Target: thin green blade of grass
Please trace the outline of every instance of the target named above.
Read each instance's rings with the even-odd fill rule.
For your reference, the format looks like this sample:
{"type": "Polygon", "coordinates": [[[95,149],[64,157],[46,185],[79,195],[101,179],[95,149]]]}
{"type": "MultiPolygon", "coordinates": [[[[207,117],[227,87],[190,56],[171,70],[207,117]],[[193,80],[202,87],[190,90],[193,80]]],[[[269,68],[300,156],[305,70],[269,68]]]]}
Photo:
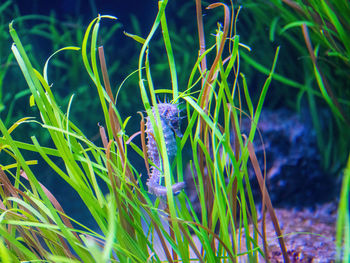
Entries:
{"type": "MultiPolygon", "coordinates": [[[[104,91],[101,84],[97,65],[96,52],[97,46],[96,48],[98,32],[100,23],[100,19],[103,17],[98,17],[95,24],[94,25],[93,30],[91,36],[91,46],[90,55],[92,71],[91,73],[99,95],[100,101],[103,111],[106,124],[107,128],[107,134],[109,139],[113,139],[113,134],[111,124],[107,107],[104,95],[104,91]]],[[[85,55],[86,50],[83,50],[83,57],[87,57],[86,53],[85,55]]],[[[85,39],[87,40],[88,35],[85,39]]],[[[86,34],[88,33],[87,31],[86,34]]]]}
{"type": "Polygon", "coordinates": [[[279,52],[280,48],[278,47],[277,47],[273,63],[268,77],[265,82],[259,98],[258,104],[255,111],[251,129],[250,131],[248,140],[251,141],[255,134],[256,128],[256,124],[257,124],[260,117],[261,112],[263,105],[267,92],[268,89],[271,82],[274,77],[274,72],[276,65],[279,52]]]}
{"type": "Polygon", "coordinates": [[[240,74],[243,82],[243,88],[247,104],[250,116],[253,117],[254,115],[254,110],[253,106],[248,90],[246,79],[244,74],[242,73],[240,74]]]}
{"type": "MultiPolygon", "coordinates": [[[[163,130],[156,125],[156,123],[161,123],[157,102],[151,76],[149,64],[148,55],[146,57],[145,64],[147,80],[149,87],[152,104],[153,104],[154,110],[147,110],[148,115],[152,124],[154,130],[153,132],[155,136],[156,141],[160,142],[159,144],[163,168],[165,183],[167,190],[167,203],[169,210],[170,214],[170,218],[176,218],[176,213],[173,190],[171,186],[172,184],[172,175],[171,168],[167,152],[167,147],[165,141],[163,130]]],[[[177,242],[177,246],[173,247],[173,251],[178,249],[181,255],[186,255],[186,251],[184,245],[182,241],[180,230],[177,221],[175,221],[173,226],[173,232],[176,238],[177,242]]],[[[185,262],[187,257],[184,257],[185,262]]],[[[162,10],[159,8],[159,12],[162,10]]]]}
{"type": "MultiPolygon", "coordinates": [[[[116,204],[114,200],[107,201],[108,218],[107,216],[108,227],[107,231],[106,242],[103,249],[102,256],[103,262],[108,262],[108,261],[111,257],[113,247],[114,243],[115,235],[116,230],[117,218],[115,215],[116,207],[117,209],[116,204]]],[[[112,199],[111,197],[110,195],[110,199],[112,199]]]]}
{"type": "MultiPolygon", "coordinates": [[[[172,84],[173,98],[174,101],[177,101],[178,97],[178,87],[177,74],[176,69],[174,56],[171,44],[165,13],[161,16],[161,25],[163,38],[166,49],[166,52],[168,57],[169,67],[171,75],[172,84]]],[[[161,4],[161,2],[158,3],[161,4]]]]}
{"type": "Polygon", "coordinates": [[[82,53],[82,56],[85,67],[91,79],[95,82],[95,77],[87,55],[88,54],[87,49],[88,38],[89,38],[92,27],[95,25],[96,21],[101,19],[102,18],[117,19],[116,17],[112,16],[98,16],[98,17],[91,21],[86,30],[85,33],[83,40],[81,49],[82,53]]]}
{"type": "MultiPolygon", "coordinates": [[[[55,210],[49,199],[44,192],[40,186],[34,175],[30,169],[27,165],[23,157],[19,151],[13,143],[12,139],[8,133],[6,128],[5,128],[3,123],[0,119],[0,129],[6,139],[8,144],[10,145],[12,150],[15,154],[18,159],[19,164],[23,167],[23,169],[26,173],[32,186],[35,191],[37,197],[39,192],[41,197],[42,197],[45,204],[51,212],[58,226],[62,231],[63,235],[66,237],[70,244],[82,258],[85,258],[85,251],[76,246],[75,242],[75,238],[73,234],[69,231],[68,231],[55,210]]],[[[86,257],[87,262],[91,261],[86,257]]]]}
{"type": "Polygon", "coordinates": [[[340,22],[336,14],[328,4],[329,3],[323,2],[321,4],[323,8],[323,9],[336,29],[337,32],[341,41],[345,46],[346,51],[348,59],[350,58],[350,38],[348,34],[345,30],[343,26],[340,22]]]}
{"type": "Polygon", "coordinates": [[[350,210],[349,205],[350,180],[350,156],[349,154],[347,165],[344,171],[342,186],[341,190],[340,199],[338,210],[338,216],[336,226],[336,239],[337,261],[342,262],[344,263],[349,262],[350,258],[350,219],[349,214],[350,210]]]}
{"type": "Polygon", "coordinates": [[[7,240],[17,248],[20,249],[21,253],[23,253],[24,257],[24,259],[29,260],[36,260],[37,258],[37,256],[18,240],[12,235],[8,233],[8,232],[7,228],[1,225],[0,226],[0,233],[1,237],[7,240]]]}

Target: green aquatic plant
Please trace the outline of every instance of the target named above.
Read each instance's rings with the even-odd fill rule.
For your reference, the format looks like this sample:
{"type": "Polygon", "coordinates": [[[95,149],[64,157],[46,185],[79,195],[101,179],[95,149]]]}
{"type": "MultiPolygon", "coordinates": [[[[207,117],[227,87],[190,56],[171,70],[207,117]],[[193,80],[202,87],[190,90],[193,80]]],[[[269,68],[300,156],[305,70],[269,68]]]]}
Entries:
{"type": "Polygon", "coordinates": [[[274,96],[271,100],[272,105],[284,103],[300,112],[304,106],[308,106],[314,128],[317,134],[318,145],[322,156],[322,166],[328,172],[333,174],[339,172],[345,164],[348,155],[349,143],[349,135],[347,131],[350,125],[349,118],[350,114],[349,79],[348,72],[350,68],[349,60],[350,8],[348,1],[344,0],[336,1],[312,1],[290,0],[271,0],[267,1],[246,1],[243,6],[244,13],[241,17],[242,22],[251,34],[246,42],[253,46],[257,45],[262,46],[263,52],[257,52],[256,58],[242,52],[242,59],[261,72],[267,74],[269,69],[263,66],[266,53],[271,51],[271,42],[283,46],[281,53],[281,61],[274,77],[280,84],[276,87],[271,89],[274,96]]]}
{"type": "MultiPolygon", "coordinates": [[[[15,119],[13,118],[15,105],[19,100],[30,93],[28,90],[24,91],[19,89],[14,85],[10,89],[14,91],[13,93],[9,92],[10,86],[6,81],[6,77],[12,73],[14,64],[13,60],[14,58],[9,49],[10,44],[11,42],[9,34],[7,32],[8,23],[11,16],[15,14],[14,8],[12,8],[10,0],[8,0],[1,4],[0,5],[0,65],[0,112],[2,117],[7,125],[15,119]]],[[[17,112],[20,113],[20,110],[17,112]]]]}
{"type": "MultiPolygon", "coordinates": [[[[271,0],[267,1],[247,1],[244,5],[246,16],[242,16],[242,23],[248,28],[254,30],[251,39],[260,46],[264,46],[261,56],[262,61],[270,44],[274,42],[285,47],[281,50],[281,60],[286,63],[280,63],[274,78],[282,86],[277,89],[272,88],[276,94],[283,93],[274,97],[279,101],[283,100],[288,105],[301,111],[302,101],[306,99],[312,118],[312,122],[317,134],[318,144],[322,157],[322,166],[328,173],[341,175],[343,183],[338,212],[337,239],[338,261],[347,262],[349,257],[348,233],[349,215],[348,199],[349,191],[349,177],[347,160],[349,155],[350,141],[349,133],[350,103],[349,83],[350,57],[350,6],[348,0],[330,1],[271,0]],[[326,105],[331,109],[332,115],[325,112],[326,105]],[[297,88],[297,96],[292,95],[297,88]],[[267,27],[269,28],[268,34],[264,32],[267,27]],[[287,55],[283,55],[283,49],[287,55]],[[344,171],[341,170],[347,165],[344,171]]],[[[261,63],[257,63],[252,57],[242,53],[242,58],[259,71],[267,74],[268,70],[261,63]]],[[[250,45],[255,46],[251,41],[247,41],[250,45]]],[[[334,180],[339,180],[334,175],[334,180]]]]}
{"type": "MultiPolygon", "coordinates": [[[[0,62],[1,66],[0,75],[0,102],[2,106],[0,110],[2,117],[7,127],[16,121],[28,111],[27,95],[30,94],[30,89],[24,90],[21,88],[25,83],[23,78],[19,77],[20,73],[10,49],[11,45],[11,38],[7,32],[8,24],[13,20],[16,25],[16,29],[19,34],[23,35],[22,40],[26,43],[24,47],[34,67],[38,68],[43,66],[41,61],[45,61],[47,56],[64,46],[75,45],[81,45],[84,34],[84,29],[82,19],[61,21],[56,18],[56,14],[53,12],[48,16],[32,14],[22,16],[18,7],[12,0],[8,0],[0,5],[0,62]],[[41,51],[36,57],[30,55],[39,50],[41,51]]],[[[53,84],[56,99],[60,105],[66,107],[69,103],[69,91],[66,87],[74,87],[74,92],[78,92],[82,95],[74,98],[76,103],[90,107],[92,111],[99,111],[98,101],[87,83],[89,77],[82,66],[82,61],[80,56],[71,56],[69,52],[60,52],[51,62],[52,66],[48,70],[48,77],[56,80],[53,84]]],[[[76,107],[72,109],[72,116],[80,120],[80,124],[88,130],[90,123],[97,123],[98,119],[92,120],[95,115],[87,117],[81,107],[76,107]]],[[[109,41],[116,31],[120,30],[122,26],[119,22],[109,26],[102,28],[103,38],[100,42],[105,43],[109,41]]],[[[118,75],[121,60],[113,58],[110,68],[110,75],[116,78],[122,78],[123,75],[118,75]]],[[[23,130],[19,126],[18,133],[23,135],[23,139],[29,137],[32,131],[31,127],[23,130]]],[[[49,140],[46,133],[43,132],[39,137],[43,140],[49,140]]],[[[110,50],[112,47],[108,46],[107,51],[113,54],[110,50]]],[[[93,136],[96,134],[88,134],[88,136],[93,136]]]]}
{"type": "Polygon", "coordinates": [[[263,104],[274,73],[279,51],[277,47],[271,69],[261,91],[257,105],[252,102],[244,75],[240,73],[239,58],[241,50],[248,47],[241,43],[238,35],[230,33],[234,23],[228,7],[221,3],[209,5],[211,12],[224,10],[224,22],[216,28],[213,45],[206,47],[201,12],[201,1],[196,1],[200,52],[189,75],[187,86],[179,87],[171,33],[168,29],[165,11],[168,1],[159,1],[159,10],[149,35],[145,38],[135,35],[127,35],[142,44],[137,73],[139,79],[140,97],[153,128],[153,135],[162,160],[161,175],[166,191],[166,197],[153,200],[146,189],[142,177],[130,156],[130,151],[135,150],[149,166],[145,146],[145,124],[142,116],[140,127],[140,134],[143,147],[137,146],[125,132],[131,118],[121,119],[116,100],[117,91],[113,91],[108,74],[105,54],[102,46],[96,46],[101,21],[107,19],[116,20],[114,16],[99,16],[90,23],[86,30],[80,47],[72,46],[61,48],[56,52],[69,52],[80,54],[87,73],[96,87],[103,114],[99,131],[103,146],[96,145],[79,129],[79,122],[72,122],[74,103],[72,95],[66,109],[60,106],[49,83],[48,65],[56,57],[50,57],[45,64],[42,73],[33,66],[15,30],[16,23],[10,23],[10,33],[14,42],[12,50],[30,89],[35,107],[40,113],[41,121],[24,117],[9,128],[0,120],[1,139],[0,144],[1,150],[13,158],[13,163],[0,168],[0,212],[0,257],[3,262],[42,260],[52,262],[157,262],[165,261],[238,262],[240,257],[245,257],[251,262],[257,262],[259,254],[268,261],[267,240],[258,228],[256,211],[247,170],[248,161],[252,161],[263,196],[263,210],[270,213],[285,261],[289,260],[278,223],[252,145],[263,104]],[[85,206],[80,209],[89,211],[99,230],[91,229],[67,215],[50,191],[41,184],[30,166],[36,164],[36,160],[24,160],[23,151],[38,155],[51,169],[51,173],[45,176],[58,176],[77,193],[85,206]],[[183,102],[187,121],[182,138],[176,138],[177,152],[172,164],[169,159],[163,129],[155,124],[162,123],[156,96],[165,96],[174,103],[183,102]],[[170,73],[167,88],[157,89],[153,79],[149,56],[153,52],[152,39],[156,31],[161,30],[170,73]],[[53,146],[43,146],[35,135],[31,137],[31,143],[16,140],[12,133],[14,129],[29,122],[40,126],[48,133],[53,146]],[[201,207],[201,218],[197,215],[185,192],[174,195],[172,187],[175,173],[179,181],[183,181],[184,176],[193,176],[201,207]],[[241,134],[239,122],[242,114],[248,115],[252,121],[252,128],[247,135],[241,134]],[[191,174],[184,175],[185,162],[182,153],[187,144],[191,148],[190,164],[191,174]],[[249,111],[245,114],[242,108],[243,99],[249,111]],[[57,158],[62,161],[63,167],[56,163],[57,158]]]}
{"type": "Polygon", "coordinates": [[[349,262],[350,258],[350,210],[349,203],[350,181],[350,154],[348,160],[344,173],[339,205],[338,213],[337,228],[336,238],[337,252],[337,258],[338,262],[349,262]]]}

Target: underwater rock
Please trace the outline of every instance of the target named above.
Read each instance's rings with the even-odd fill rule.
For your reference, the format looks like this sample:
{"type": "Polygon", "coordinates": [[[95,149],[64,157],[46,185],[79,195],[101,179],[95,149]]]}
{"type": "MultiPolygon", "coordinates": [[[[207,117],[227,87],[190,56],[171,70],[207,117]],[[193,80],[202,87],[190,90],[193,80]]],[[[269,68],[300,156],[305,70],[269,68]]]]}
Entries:
{"type": "MultiPolygon", "coordinates": [[[[311,122],[292,112],[286,109],[273,110],[263,110],[260,119],[258,123],[258,127],[263,139],[263,144],[258,133],[257,133],[254,140],[254,147],[262,172],[264,167],[264,148],[266,156],[266,183],[273,205],[281,207],[313,207],[317,204],[327,202],[334,198],[337,191],[335,176],[327,174],[323,171],[321,163],[321,157],[317,147],[316,134],[312,127],[311,122]]],[[[250,165],[248,169],[250,180],[255,197],[260,196],[260,192],[252,165],[250,165]]],[[[250,120],[246,119],[242,123],[242,130],[248,132],[250,128],[250,120]]],[[[307,113],[303,117],[307,118],[307,113]]]]}
{"type": "MultiPolygon", "coordinates": [[[[266,184],[273,205],[277,207],[294,207],[298,208],[309,207],[315,207],[315,205],[327,202],[335,198],[338,188],[335,178],[323,171],[320,162],[321,158],[317,147],[316,136],[310,121],[303,120],[300,116],[286,109],[272,110],[263,110],[258,125],[263,141],[262,142],[258,132],[257,132],[253,143],[258,161],[262,172],[264,172],[264,150],[266,155],[266,184]]],[[[200,207],[196,190],[191,173],[191,169],[188,166],[186,179],[187,193],[195,210],[199,215],[200,207]]],[[[252,166],[250,161],[248,161],[248,172],[255,202],[260,203],[261,197],[259,186],[252,166]]],[[[249,133],[251,122],[248,118],[242,119],[241,132],[247,135],[249,133]]]]}

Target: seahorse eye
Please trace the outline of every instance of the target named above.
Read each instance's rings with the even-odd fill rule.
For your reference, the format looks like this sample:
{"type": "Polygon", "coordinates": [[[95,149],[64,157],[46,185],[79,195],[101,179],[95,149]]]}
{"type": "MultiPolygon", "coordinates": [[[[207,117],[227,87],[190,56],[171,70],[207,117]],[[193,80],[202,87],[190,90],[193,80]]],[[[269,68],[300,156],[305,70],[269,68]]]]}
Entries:
{"type": "Polygon", "coordinates": [[[171,120],[171,126],[175,129],[177,129],[179,126],[179,122],[178,118],[171,120]]]}
{"type": "Polygon", "coordinates": [[[167,116],[169,111],[168,107],[166,110],[165,108],[165,110],[161,115],[163,116],[167,116]]]}

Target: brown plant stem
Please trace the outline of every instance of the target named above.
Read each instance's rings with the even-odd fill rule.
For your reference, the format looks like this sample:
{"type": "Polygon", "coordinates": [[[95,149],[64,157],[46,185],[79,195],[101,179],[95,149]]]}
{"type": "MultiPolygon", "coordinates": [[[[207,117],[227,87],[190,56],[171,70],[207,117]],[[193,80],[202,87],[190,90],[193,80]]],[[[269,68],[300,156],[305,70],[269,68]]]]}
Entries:
{"type": "MultiPolygon", "coordinates": [[[[269,213],[276,233],[280,246],[284,260],[284,262],[289,263],[290,261],[286,248],[285,243],[283,238],[283,234],[281,230],[275,213],[273,208],[272,203],[266,188],[260,167],[259,166],[257,158],[255,154],[255,152],[253,144],[249,141],[248,140],[248,145],[247,145],[249,153],[249,154],[259,185],[260,189],[262,193],[264,201],[263,206],[267,206],[266,207],[269,213]]],[[[264,245],[264,250],[267,251],[267,245],[265,240],[264,245]]],[[[265,254],[265,258],[269,257],[265,254]]]]}
{"type": "MultiPolygon", "coordinates": [[[[203,24],[202,13],[201,0],[196,0],[196,6],[197,24],[198,28],[199,46],[199,58],[205,51],[205,45],[204,28],[203,24]]],[[[206,60],[206,56],[204,56],[201,62],[201,71],[203,74],[206,70],[207,68],[206,60]]],[[[204,84],[205,78],[202,78],[202,87],[204,84]]]]}

